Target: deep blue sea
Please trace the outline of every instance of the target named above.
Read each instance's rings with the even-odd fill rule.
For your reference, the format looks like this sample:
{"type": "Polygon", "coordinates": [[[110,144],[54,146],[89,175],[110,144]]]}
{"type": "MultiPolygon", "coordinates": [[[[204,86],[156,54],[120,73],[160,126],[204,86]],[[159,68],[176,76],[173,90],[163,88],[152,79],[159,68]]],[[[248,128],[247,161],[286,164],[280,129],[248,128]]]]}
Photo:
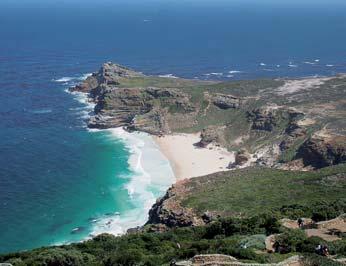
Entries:
{"type": "Polygon", "coordinates": [[[82,96],[67,94],[66,89],[81,80],[87,74],[97,70],[105,60],[117,62],[148,74],[171,75],[189,78],[234,80],[246,78],[327,75],[346,71],[346,1],[336,0],[327,1],[297,0],[289,1],[223,0],[116,0],[86,1],[0,0],[0,253],[80,240],[96,232],[107,231],[107,223],[112,222],[112,230],[128,221],[130,225],[143,222],[146,215],[137,210],[149,207],[139,204],[144,199],[159,197],[169,184],[158,184],[153,181],[151,169],[158,163],[164,173],[169,167],[164,158],[145,163],[145,170],[131,167],[131,160],[138,160],[131,155],[141,154],[146,159],[153,156],[155,148],[145,135],[134,140],[127,136],[121,137],[119,132],[107,131],[89,132],[85,126],[85,120],[92,109],[82,102],[82,96]],[[147,151],[137,152],[144,145],[147,151]]]}

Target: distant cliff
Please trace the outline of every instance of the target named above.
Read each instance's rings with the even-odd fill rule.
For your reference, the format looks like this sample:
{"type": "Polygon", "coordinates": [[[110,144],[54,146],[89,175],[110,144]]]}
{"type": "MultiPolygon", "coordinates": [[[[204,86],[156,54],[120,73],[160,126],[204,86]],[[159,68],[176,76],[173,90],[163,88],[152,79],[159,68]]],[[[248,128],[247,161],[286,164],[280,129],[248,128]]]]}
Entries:
{"type": "Polygon", "coordinates": [[[341,75],[328,78],[311,78],[291,80],[279,79],[221,82],[205,81],[149,76],[112,63],[105,63],[100,70],[75,87],[69,90],[87,93],[96,104],[95,113],[88,122],[90,128],[100,128],[123,127],[129,130],[135,130],[157,135],[169,134],[176,132],[201,132],[201,140],[198,146],[207,147],[211,142],[238,152],[236,163],[231,165],[230,168],[242,167],[255,164],[286,169],[306,169],[319,168],[346,162],[346,120],[346,75],[341,75]]]}

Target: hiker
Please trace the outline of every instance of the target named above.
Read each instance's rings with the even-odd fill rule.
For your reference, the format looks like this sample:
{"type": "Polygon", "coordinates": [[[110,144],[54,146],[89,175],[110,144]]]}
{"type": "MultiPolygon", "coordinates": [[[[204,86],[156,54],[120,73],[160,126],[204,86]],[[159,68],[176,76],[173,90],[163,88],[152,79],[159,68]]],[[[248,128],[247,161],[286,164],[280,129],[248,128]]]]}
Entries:
{"type": "Polygon", "coordinates": [[[322,255],[322,246],[320,243],[315,249],[316,254],[321,255],[322,255]]]}
{"type": "Polygon", "coordinates": [[[329,252],[328,247],[324,245],[322,248],[322,256],[329,256],[329,252]]]}
{"type": "Polygon", "coordinates": [[[302,218],[299,218],[297,222],[298,223],[298,227],[301,228],[304,226],[304,222],[302,218]]]}

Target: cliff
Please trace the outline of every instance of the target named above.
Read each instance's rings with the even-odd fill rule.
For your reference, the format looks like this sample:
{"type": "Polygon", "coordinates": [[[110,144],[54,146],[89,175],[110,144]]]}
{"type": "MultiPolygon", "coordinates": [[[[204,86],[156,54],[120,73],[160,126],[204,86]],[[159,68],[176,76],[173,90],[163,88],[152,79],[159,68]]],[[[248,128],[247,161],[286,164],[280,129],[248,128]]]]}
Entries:
{"type": "Polygon", "coordinates": [[[94,73],[83,82],[69,90],[88,93],[90,99],[96,103],[95,114],[88,122],[90,128],[102,128],[123,127],[130,131],[135,130],[157,135],[162,135],[177,132],[193,133],[201,131],[201,140],[198,146],[207,147],[211,142],[234,151],[242,151],[239,157],[240,164],[229,165],[232,169],[248,165],[262,165],[287,169],[316,169],[345,162],[346,137],[345,133],[346,99],[346,75],[340,75],[328,78],[282,79],[222,82],[205,81],[149,76],[116,64],[105,63],[98,72],[94,73]]]}
{"type": "MultiPolygon", "coordinates": [[[[150,211],[148,224],[161,224],[167,227],[197,226],[209,223],[222,217],[240,217],[244,218],[254,216],[264,212],[273,213],[281,213],[284,217],[293,213],[301,215],[311,215],[316,211],[320,210],[326,213],[328,212],[325,208],[330,208],[333,204],[337,205],[344,201],[344,196],[346,192],[346,163],[337,166],[327,167],[317,171],[305,172],[281,170],[269,168],[247,168],[226,172],[222,172],[182,181],[172,186],[162,198],[158,199],[150,211]]],[[[346,211],[346,204],[343,208],[338,207],[334,214],[338,216],[346,211]]]]}

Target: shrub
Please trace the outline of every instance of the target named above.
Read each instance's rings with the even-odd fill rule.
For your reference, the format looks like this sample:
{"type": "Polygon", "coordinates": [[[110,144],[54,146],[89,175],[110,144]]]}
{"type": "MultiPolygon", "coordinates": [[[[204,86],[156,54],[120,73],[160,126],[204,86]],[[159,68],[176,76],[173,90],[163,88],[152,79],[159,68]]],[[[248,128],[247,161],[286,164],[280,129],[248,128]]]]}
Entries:
{"type": "Polygon", "coordinates": [[[277,236],[275,240],[274,246],[277,251],[281,253],[284,253],[295,252],[301,249],[303,243],[307,238],[307,237],[303,231],[299,230],[288,230],[283,233],[277,236]]]}

